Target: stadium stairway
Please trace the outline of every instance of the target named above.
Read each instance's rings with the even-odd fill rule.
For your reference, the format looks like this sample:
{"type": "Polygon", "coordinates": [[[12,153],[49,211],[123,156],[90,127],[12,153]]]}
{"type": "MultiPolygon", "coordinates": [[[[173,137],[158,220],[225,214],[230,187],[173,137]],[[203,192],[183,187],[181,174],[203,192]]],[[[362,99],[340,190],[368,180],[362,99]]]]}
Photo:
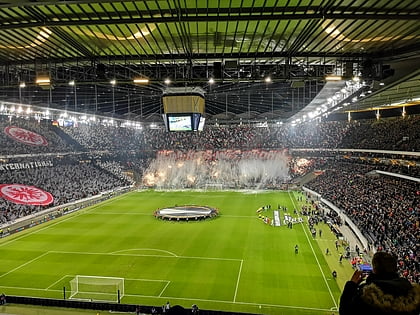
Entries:
{"type": "Polygon", "coordinates": [[[53,131],[61,138],[67,143],[74,147],[75,149],[75,151],[87,151],[82,145],[72,138],[60,128],[56,126],[50,126],[51,130],[53,131]]]}
{"type": "Polygon", "coordinates": [[[302,186],[311,181],[317,177],[317,175],[312,171],[294,180],[295,183],[301,186],[302,186]]]}

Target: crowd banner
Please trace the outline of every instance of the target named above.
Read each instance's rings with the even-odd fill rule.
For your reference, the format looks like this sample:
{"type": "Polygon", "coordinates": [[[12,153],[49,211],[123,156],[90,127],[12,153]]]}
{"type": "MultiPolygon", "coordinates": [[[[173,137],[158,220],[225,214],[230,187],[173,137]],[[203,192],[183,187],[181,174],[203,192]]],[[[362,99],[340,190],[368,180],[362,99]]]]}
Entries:
{"type": "Polygon", "coordinates": [[[43,167],[52,167],[54,166],[52,161],[50,160],[47,160],[43,161],[38,161],[24,162],[14,163],[0,164],[0,171],[9,171],[27,169],[31,169],[43,167]]]}

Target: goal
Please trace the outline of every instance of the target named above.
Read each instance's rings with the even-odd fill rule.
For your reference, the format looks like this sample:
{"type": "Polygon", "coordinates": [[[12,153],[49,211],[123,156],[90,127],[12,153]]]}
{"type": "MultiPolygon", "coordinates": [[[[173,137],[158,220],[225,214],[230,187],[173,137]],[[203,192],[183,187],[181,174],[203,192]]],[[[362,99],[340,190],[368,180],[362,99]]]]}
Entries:
{"type": "Polygon", "coordinates": [[[124,278],[113,277],[93,276],[81,275],[77,275],[70,281],[71,293],[69,299],[85,300],[94,301],[107,301],[118,302],[124,295],[124,278]]]}

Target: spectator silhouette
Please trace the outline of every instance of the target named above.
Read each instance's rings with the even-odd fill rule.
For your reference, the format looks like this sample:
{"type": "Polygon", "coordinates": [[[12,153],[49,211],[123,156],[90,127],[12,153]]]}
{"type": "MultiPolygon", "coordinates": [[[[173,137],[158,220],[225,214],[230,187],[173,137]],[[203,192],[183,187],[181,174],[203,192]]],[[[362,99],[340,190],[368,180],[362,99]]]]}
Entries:
{"type": "Polygon", "coordinates": [[[399,277],[397,273],[397,261],[395,257],[386,252],[376,252],[372,259],[373,273],[364,280],[362,271],[356,270],[351,279],[346,284],[340,299],[340,306],[339,311],[340,315],[355,314],[361,315],[365,314],[374,315],[386,314],[401,315],[418,315],[420,311],[420,285],[416,284],[411,284],[407,279],[399,277]]]}

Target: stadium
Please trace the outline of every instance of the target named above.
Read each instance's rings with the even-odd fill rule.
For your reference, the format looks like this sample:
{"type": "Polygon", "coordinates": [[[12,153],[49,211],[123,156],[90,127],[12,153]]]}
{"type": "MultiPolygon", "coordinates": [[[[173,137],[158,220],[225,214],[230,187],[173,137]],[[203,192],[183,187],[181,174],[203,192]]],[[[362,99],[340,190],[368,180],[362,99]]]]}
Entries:
{"type": "Polygon", "coordinates": [[[104,314],[110,312],[125,314],[257,314],[280,315],[340,314],[340,296],[355,270],[371,270],[373,254],[380,252],[392,253],[396,258],[398,275],[414,285],[420,284],[419,248],[420,222],[420,13],[417,1],[254,1],[158,1],[100,0],[0,2],[0,261],[0,314],[104,314]]]}

